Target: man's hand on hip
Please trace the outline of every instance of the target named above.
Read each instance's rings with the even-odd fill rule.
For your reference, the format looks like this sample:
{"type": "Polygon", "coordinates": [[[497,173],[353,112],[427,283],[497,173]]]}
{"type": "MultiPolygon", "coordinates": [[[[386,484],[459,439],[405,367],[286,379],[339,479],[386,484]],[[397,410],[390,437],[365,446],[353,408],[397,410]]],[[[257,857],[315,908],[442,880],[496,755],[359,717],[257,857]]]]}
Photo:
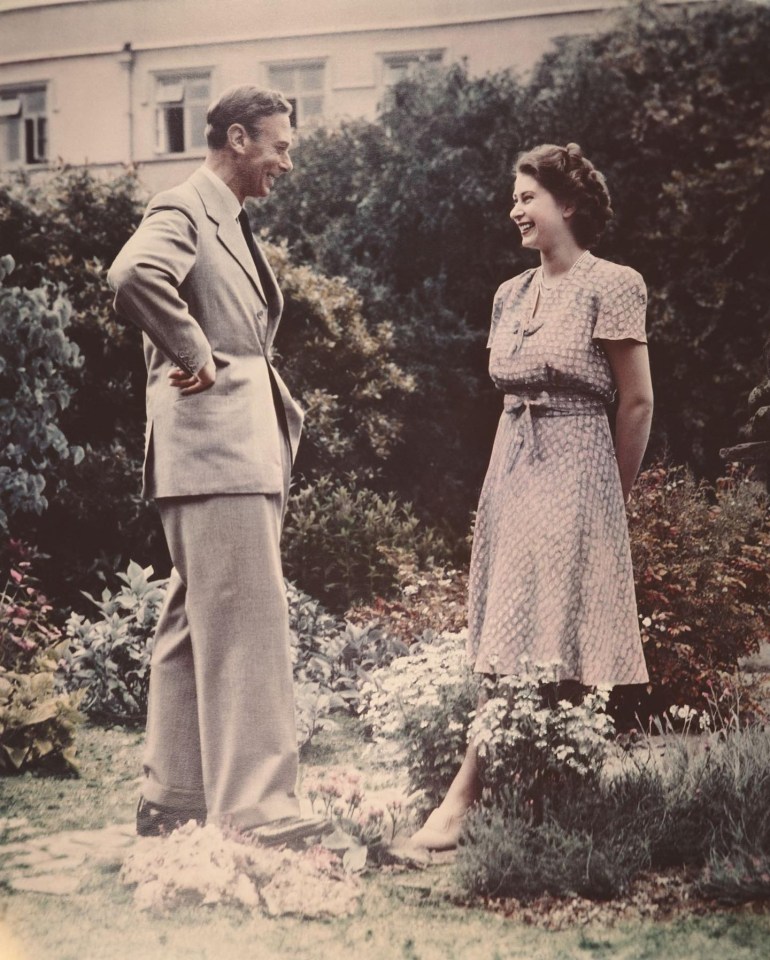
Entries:
{"type": "Polygon", "coordinates": [[[213,360],[206,363],[196,374],[190,374],[179,368],[175,367],[168,373],[170,385],[180,390],[183,396],[199,393],[208,389],[216,382],[216,368],[213,360]]]}

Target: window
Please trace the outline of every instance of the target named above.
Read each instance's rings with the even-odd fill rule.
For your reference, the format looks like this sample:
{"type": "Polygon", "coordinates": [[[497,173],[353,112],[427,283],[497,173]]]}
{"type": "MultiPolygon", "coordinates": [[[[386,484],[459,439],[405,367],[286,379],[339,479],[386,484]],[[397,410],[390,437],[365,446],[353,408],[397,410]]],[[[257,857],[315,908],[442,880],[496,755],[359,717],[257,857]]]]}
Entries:
{"type": "Polygon", "coordinates": [[[414,76],[422,70],[432,71],[441,64],[443,57],[442,51],[418,51],[383,55],[383,81],[385,86],[391,86],[406,78],[414,76]]]}
{"type": "Polygon", "coordinates": [[[306,128],[317,124],[322,120],[324,112],[324,63],[308,62],[290,65],[272,65],[268,68],[269,76],[269,86],[281,92],[293,106],[292,119],[292,126],[306,128]]]}
{"type": "Polygon", "coordinates": [[[41,86],[21,89],[0,91],[0,164],[38,164],[47,162],[48,150],[48,139],[46,105],[46,87],[41,86]]]}
{"type": "Polygon", "coordinates": [[[157,76],[155,93],[156,111],[156,150],[161,153],[182,153],[206,147],[205,131],[207,110],[210,100],[210,73],[178,74],[157,76]]]}

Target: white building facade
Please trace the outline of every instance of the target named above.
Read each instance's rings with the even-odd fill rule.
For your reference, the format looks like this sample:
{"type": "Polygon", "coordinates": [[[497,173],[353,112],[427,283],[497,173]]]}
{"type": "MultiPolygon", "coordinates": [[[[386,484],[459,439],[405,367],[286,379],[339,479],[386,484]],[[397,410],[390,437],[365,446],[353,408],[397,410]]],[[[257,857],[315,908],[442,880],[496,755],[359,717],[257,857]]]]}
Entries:
{"type": "Polygon", "coordinates": [[[508,68],[525,74],[558,36],[608,28],[624,1],[539,0],[57,0],[0,0],[0,171],[21,167],[33,172],[45,170],[58,163],[87,164],[114,174],[127,164],[136,165],[148,190],[161,189],[186,177],[205,154],[204,124],[207,105],[229,85],[250,81],[281,90],[294,103],[296,123],[301,130],[351,117],[374,117],[389,85],[418,67],[464,62],[473,76],[508,68]]]}

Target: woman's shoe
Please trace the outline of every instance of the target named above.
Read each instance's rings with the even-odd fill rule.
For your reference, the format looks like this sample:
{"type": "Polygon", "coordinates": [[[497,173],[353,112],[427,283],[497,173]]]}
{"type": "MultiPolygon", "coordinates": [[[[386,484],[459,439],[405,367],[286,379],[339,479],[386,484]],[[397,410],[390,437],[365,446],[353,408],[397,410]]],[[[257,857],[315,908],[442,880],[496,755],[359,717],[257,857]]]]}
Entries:
{"type": "Polygon", "coordinates": [[[412,844],[434,851],[443,851],[456,849],[461,834],[466,811],[452,813],[446,812],[440,807],[432,812],[421,829],[416,832],[410,839],[412,844]]]}

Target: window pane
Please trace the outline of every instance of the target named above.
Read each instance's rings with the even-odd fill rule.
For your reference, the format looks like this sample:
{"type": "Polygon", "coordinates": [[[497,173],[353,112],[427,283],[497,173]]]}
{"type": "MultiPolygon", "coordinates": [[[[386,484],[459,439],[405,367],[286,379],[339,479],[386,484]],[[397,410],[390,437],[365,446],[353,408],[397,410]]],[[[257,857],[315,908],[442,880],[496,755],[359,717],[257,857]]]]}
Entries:
{"type": "Polygon", "coordinates": [[[184,97],[184,83],[176,81],[170,82],[158,77],[158,84],[156,92],[156,100],[160,103],[178,103],[183,101],[184,97]]]}
{"type": "Polygon", "coordinates": [[[37,158],[40,162],[44,162],[47,158],[47,121],[45,117],[38,117],[36,122],[37,144],[37,158]]]}
{"type": "Polygon", "coordinates": [[[303,98],[301,102],[302,106],[302,119],[303,123],[308,120],[320,117],[323,112],[323,97],[309,96],[303,98]]]}
{"type": "Polygon", "coordinates": [[[24,119],[25,145],[25,162],[29,164],[36,162],[35,137],[34,119],[24,119]]]}
{"type": "Polygon", "coordinates": [[[30,113],[44,113],[46,108],[46,99],[45,90],[34,90],[25,94],[25,112],[30,113]]]}
{"type": "Polygon", "coordinates": [[[284,93],[295,92],[295,80],[294,75],[295,71],[293,67],[270,66],[269,71],[269,75],[270,85],[284,93]]]}
{"type": "Polygon", "coordinates": [[[189,148],[206,147],[205,129],[206,123],[207,106],[195,105],[188,109],[189,143],[189,148]]]}
{"type": "Polygon", "coordinates": [[[16,119],[9,119],[5,120],[0,120],[0,160],[7,162],[16,162],[20,159],[19,150],[19,133],[20,121],[16,119]]]}
{"type": "Polygon", "coordinates": [[[188,80],[186,86],[186,96],[188,100],[203,101],[207,103],[210,98],[209,89],[209,83],[208,78],[199,78],[192,80],[188,80]]]}
{"type": "Polygon", "coordinates": [[[170,153],[181,153],[185,151],[184,140],[184,112],[182,107],[174,106],[165,109],[165,119],[166,151],[170,153]]]}
{"type": "Polygon", "coordinates": [[[323,89],[323,66],[319,65],[305,66],[298,69],[301,90],[306,91],[317,91],[323,89]]]}
{"type": "Polygon", "coordinates": [[[21,112],[21,101],[18,97],[11,99],[4,99],[0,100],[0,117],[18,117],[21,112]]]}
{"type": "Polygon", "coordinates": [[[386,63],[385,80],[385,84],[392,85],[405,78],[408,76],[408,65],[404,63],[386,63]]]}

